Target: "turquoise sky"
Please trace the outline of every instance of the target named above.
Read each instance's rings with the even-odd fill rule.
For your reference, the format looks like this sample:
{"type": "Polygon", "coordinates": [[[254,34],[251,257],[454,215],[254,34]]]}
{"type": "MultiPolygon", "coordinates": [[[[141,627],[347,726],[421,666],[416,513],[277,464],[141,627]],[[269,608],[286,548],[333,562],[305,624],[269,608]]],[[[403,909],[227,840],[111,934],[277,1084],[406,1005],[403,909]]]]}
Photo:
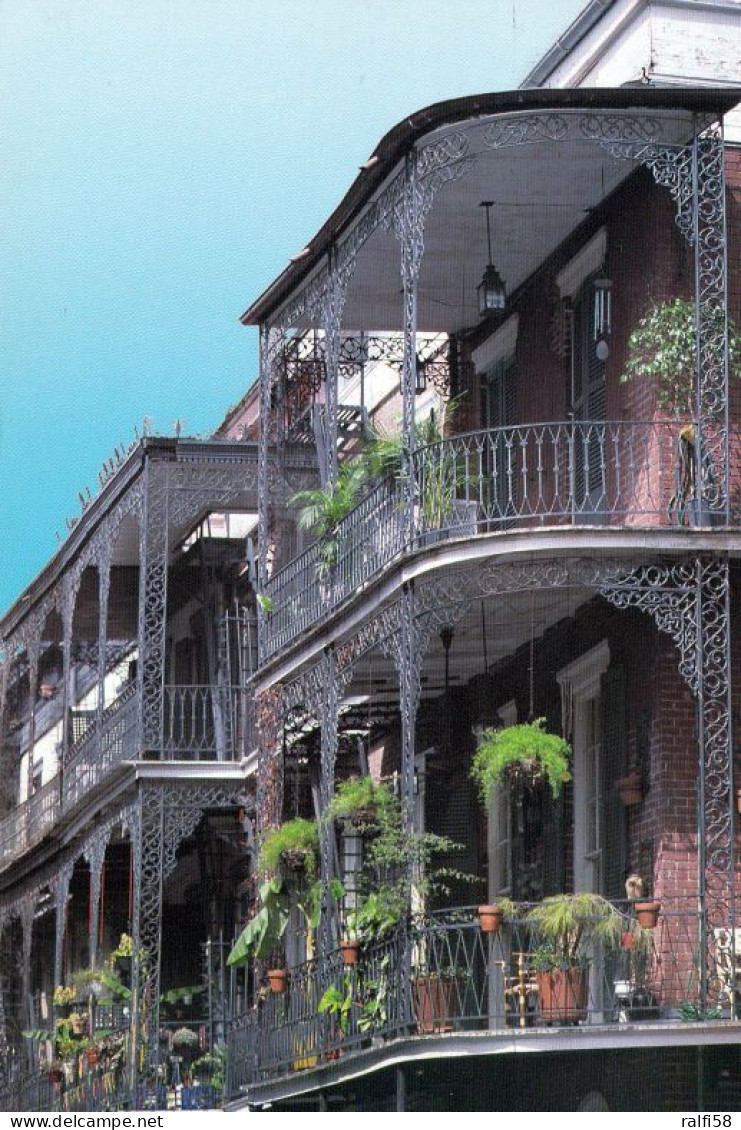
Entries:
{"type": "Polygon", "coordinates": [[[581,0],[131,0],[17,0],[0,4],[0,526],[0,611],[5,609],[54,553],[67,516],[78,514],[77,492],[96,485],[99,466],[147,415],[163,433],[180,417],[189,433],[210,431],[254,379],[257,369],[255,333],[240,326],[237,317],[322,224],[382,135],[406,114],[443,98],[513,87],[584,5],[581,0]]]}

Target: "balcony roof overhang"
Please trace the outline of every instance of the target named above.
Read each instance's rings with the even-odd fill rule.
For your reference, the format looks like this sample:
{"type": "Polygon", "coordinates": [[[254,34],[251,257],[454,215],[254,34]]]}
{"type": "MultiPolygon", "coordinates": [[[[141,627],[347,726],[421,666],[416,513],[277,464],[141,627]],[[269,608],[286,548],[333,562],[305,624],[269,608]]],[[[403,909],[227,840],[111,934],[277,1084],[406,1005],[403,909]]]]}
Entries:
{"type": "MultiPolygon", "coordinates": [[[[479,205],[486,198],[502,205],[492,213],[494,258],[511,294],[532,272],[629,174],[637,163],[611,155],[607,148],[577,137],[564,140],[539,137],[540,145],[515,144],[494,152],[480,148],[472,171],[439,192],[425,227],[425,254],[418,307],[418,329],[452,333],[477,321],[476,286],[486,261],[484,225],[479,205]]],[[[325,265],[329,248],[341,241],[402,166],[404,158],[414,148],[469,131],[473,140],[467,152],[474,153],[483,128],[526,114],[628,114],[662,123],[660,143],[682,145],[741,100],[741,89],[645,87],[522,91],[484,94],[435,104],[398,123],[381,141],[334,212],[301,253],[240,317],[245,325],[281,321],[285,306],[325,265]]],[[[381,239],[373,235],[358,253],[342,324],[353,329],[398,329],[402,324],[398,243],[386,233],[381,239]]]]}

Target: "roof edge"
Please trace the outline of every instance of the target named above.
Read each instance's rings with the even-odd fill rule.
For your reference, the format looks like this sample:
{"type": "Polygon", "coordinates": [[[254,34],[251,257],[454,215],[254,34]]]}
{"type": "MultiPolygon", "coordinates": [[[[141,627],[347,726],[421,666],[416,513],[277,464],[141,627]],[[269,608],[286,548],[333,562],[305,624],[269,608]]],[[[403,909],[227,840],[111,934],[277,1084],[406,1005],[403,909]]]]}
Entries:
{"type": "Polygon", "coordinates": [[[421,138],[439,128],[477,117],[520,112],[529,110],[588,109],[681,109],[722,115],[741,100],[741,88],[645,86],[633,87],[569,88],[531,88],[502,92],[493,92],[435,103],[403,119],[380,140],[368,162],[361,169],[342,200],[299,256],[289,264],[243,313],[239,319],[243,325],[258,325],[267,321],[318,265],[329,248],[347,229],[396,165],[421,138]]]}

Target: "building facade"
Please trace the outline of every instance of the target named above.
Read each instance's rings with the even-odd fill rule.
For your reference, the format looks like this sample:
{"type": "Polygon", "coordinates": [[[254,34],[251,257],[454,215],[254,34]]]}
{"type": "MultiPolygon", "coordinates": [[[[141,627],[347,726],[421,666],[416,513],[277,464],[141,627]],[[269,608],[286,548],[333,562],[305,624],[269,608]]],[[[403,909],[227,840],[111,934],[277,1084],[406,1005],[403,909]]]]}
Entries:
{"type": "Polygon", "coordinates": [[[454,100],[415,113],[383,138],[327,224],[242,317],[260,328],[260,379],[209,440],[146,436],[110,463],[59,552],[0,622],[0,733],[3,764],[0,844],[0,1106],[14,1110],[215,1105],[333,1109],[733,1109],[741,1083],[738,1047],[737,803],[733,727],[738,708],[739,471],[741,159],[732,143],[739,90],[731,86],[738,5],[616,2],[592,4],[525,81],[533,89],[454,100]],[[553,785],[512,772],[482,801],[473,774],[482,747],[536,721],[572,749],[568,774],[553,785]],[[314,827],[317,875],[308,878],[279,864],[271,893],[257,858],[266,841],[299,819],[314,827]],[[349,783],[369,781],[387,806],[387,824],[330,818],[349,783]],[[576,933],[544,945],[542,911],[587,895],[576,933]],[[676,20],[698,23],[696,70],[678,57],[676,20]],[[579,952],[559,1001],[552,996],[565,947],[579,952]],[[278,895],[281,926],[268,944],[257,935],[278,895]]]}

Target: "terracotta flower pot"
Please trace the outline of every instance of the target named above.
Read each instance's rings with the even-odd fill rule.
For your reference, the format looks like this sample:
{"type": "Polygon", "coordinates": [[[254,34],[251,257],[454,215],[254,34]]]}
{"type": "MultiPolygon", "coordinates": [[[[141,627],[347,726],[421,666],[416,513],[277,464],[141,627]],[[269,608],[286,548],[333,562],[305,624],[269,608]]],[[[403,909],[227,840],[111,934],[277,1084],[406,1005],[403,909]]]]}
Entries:
{"type": "Polygon", "coordinates": [[[453,1029],[452,1019],[456,1008],[454,994],[456,981],[452,978],[431,974],[426,976],[415,978],[413,982],[413,1000],[419,1033],[447,1032],[453,1029]]]}
{"type": "Polygon", "coordinates": [[[87,1060],[90,1067],[95,1067],[98,1062],[98,1052],[96,1048],[93,1047],[86,1049],[87,1060]]]}
{"type": "Polygon", "coordinates": [[[343,961],[345,966],[353,966],[358,963],[360,948],[360,942],[356,940],[345,940],[340,942],[340,947],[342,954],[343,961]]]}
{"type": "Polygon", "coordinates": [[[497,933],[501,926],[503,915],[502,909],[496,905],[480,905],[478,909],[480,928],[482,933],[493,934],[497,933]]]}
{"type": "Polygon", "coordinates": [[[616,784],[621,802],[624,807],[634,807],[642,803],[643,797],[642,779],[639,773],[635,772],[617,780],[616,784]]]}
{"type": "Polygon", "coordinates": [[[268,971],[268,979],[271,992],[275,994],[284,994],[287,988],[288,975],[286,970],[282,969],[274,969],[268,971]]]}
{"type": "Polygon", "coordinates": [[[588,988],[588,976],[589,970],[585,967],[571,967],[537,972],[537,978],[539,993],[541,1018],[547,1023],[559,1022],[576,1023],[586,1020],[587,1016],[588,988]]]}
{"type": "Polygon", "coordinates": [[[640,926],[645,929],[652,929],[656,927],[661,906],[660,901],[650,900],[635,900],[634,907],[637,921],[640,926]]]}

